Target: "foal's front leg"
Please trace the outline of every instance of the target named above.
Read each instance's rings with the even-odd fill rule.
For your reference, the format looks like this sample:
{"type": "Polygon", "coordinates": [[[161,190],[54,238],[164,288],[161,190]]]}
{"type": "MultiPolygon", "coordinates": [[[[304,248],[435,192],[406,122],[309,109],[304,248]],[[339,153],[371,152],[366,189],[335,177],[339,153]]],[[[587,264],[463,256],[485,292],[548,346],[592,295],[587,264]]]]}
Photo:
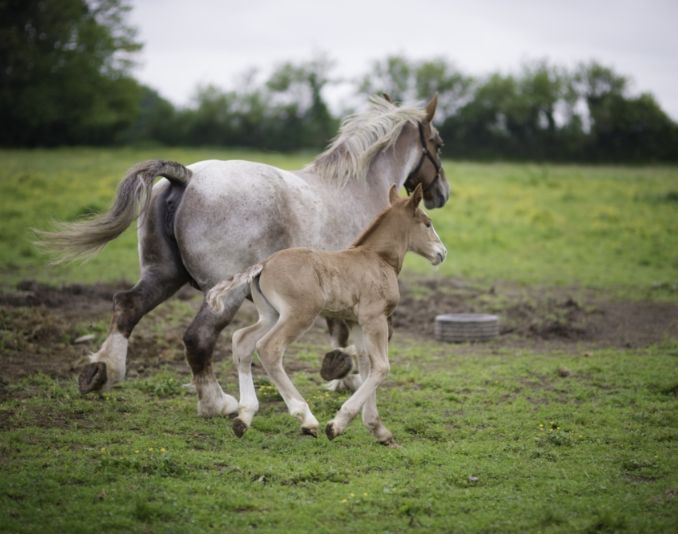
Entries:
{"type": "MultiPolygon", "coordinates": [[[[393,438],[393,435],[389,429],[385,427],[379,416],[376,401],[376,389],[368,398],[362,407],[362,420],[365,425],[380,443],[389,446],[397,446],[393,438]]],[[[370,366],[369,355],[363,351],[358,352],[358,365],[361,378],[364,382],[369,374],[370,366]]]]}
{"type": "MultiPolygon", "coordinates": [[[[357,390],[342,406],[333,419],[326,425],[326,433],[329,439],[333,439],[344,431],[350,422],[357,414],[363,405],[374,396],[374,410],[376,414],[376,390],[388,373],[390,367],[388,359],[388,323],[385,315],[361,324],[363,332],[364,346],[368,354],[370,365],[363,382],[357,390]]],[[[367,414],[372,415],[369,409],[367,414]]]]}

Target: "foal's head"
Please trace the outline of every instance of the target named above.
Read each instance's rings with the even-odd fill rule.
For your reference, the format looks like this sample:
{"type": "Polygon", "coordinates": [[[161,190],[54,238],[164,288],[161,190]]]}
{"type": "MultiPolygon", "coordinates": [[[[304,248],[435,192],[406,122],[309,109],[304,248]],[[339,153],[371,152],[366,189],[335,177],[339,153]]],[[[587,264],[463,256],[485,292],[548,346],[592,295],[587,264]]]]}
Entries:
{"type": "Polygon", "coordinates": [[[391,206],[391,211],[398,214],[398,223],[407,229],[407,250],[420,255],[430,261],[434,266],[443,262],[447,254],[447,250],[434,228],[430,218],[419,207],[423,195],[421,184],[418,184],[409,198],[400,198],[394,185],[390,188],[389,195],[391,206]]]}

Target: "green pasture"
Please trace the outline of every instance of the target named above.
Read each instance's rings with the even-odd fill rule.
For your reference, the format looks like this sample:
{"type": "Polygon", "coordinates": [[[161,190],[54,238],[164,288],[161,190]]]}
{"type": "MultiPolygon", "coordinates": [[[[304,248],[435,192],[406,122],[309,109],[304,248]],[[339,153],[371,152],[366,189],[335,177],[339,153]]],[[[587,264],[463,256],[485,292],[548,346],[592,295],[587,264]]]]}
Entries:
{"type": "MultiPolygon", "coordinates": [[[[674,532],[678,519],[678,468],[675,364],[678,345],[670,344],[643,351],[597,351],[585,354],[543,354],[498,349],[484,354],[453,354],[442,345],[396,342],[392,348],[392,373],[379,394],[380,413],[402,446],[392,450],[377,444],[357,419],[336,441],[304,437],[272,386],[260,378],[257,390],[263,405],[249,432],[240,440],[233,435],[228,418],[201,419],[195,416],[195,398],[179,385],[189,378],[168,370],[144,379],[130,380],[101,399],[80,398],[74,382],[35,375],[9,387],[10,399],[0,403],[0,415],[9,429],[0,434],[0,518],[3,532],[359,532],[542,532],[674,532]],[[561,377],[563,365],[572,373],[561,377]]],[[[315,366],[312,371],[295,373],[294,378],[320,421],[327,422],[346,396],[322,391],[315,366]]],[[[316,362],[322,346],[305,346],[296,353],[297,362],[316,362]]]]}
{"type": "MultiPolygon", "coordinates": [[[[605,288],[636,296],[672,296],[678,292],[678,167],[593,167],[566,165],[506,164],[481,164],[446,161],[445,167],[455,193],[446,207],[432,212],[434,223],[450,251],[449,259],[438,272],[489,283],[499,279],[531,284],[570,285],[605,288]]],[[[135,280],[137,272],[136,239],[133,228],[108,246],[100,256],[88,263],[47,268],[46,258],[31,245],[31,227],[46,228],[51,220],[72,220],[108,208],[118,183],[130,166],[141,160],[155,158],[173,159],[186,163],[209,158],[257,160],[290,169],[299,168],[309,161],[312,155],[286,155],[217,149],[80,149],[0,151],[0,272],[5,283],[28,277],[51,282],[80,281],[135,280]]],[[[429,273],[430,266],[416,258],[408,260],[409,269],[429,273]]]]}

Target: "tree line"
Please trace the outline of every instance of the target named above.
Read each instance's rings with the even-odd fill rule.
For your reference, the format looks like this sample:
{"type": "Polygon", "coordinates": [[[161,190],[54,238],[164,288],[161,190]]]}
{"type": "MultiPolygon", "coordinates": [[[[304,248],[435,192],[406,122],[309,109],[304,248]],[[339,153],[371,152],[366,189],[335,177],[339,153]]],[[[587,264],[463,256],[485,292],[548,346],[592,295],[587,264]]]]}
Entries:
{"type": "Polygon", "coordinates": [[[371,94],[385,92],[395,101],[408,102],[427,99],[436,91],[440,97],[436,123],[445,142],[444,156],[457,158],[613,162],[678,162],[678,125],[663,111],[651,93],[634,94],[630,78],[594,61],[573,66],[556,65],[544,60],[528,62],[515,72],[494,72],[480,77],[464,73],[443,57],[417,61],[398,54],[374,61],[365,74],[349,80],[334,77],[334,63],[325,56],[316,56],[306,61],[280,64],[264,79],[253,72],[244,74],[234,88],[199,86],[190,106],[178,107],[132,77],[133,65],[142,47],[126,18],[130,8],[125,0],[1,0],[0,11],[0,144],[6,146],[29,146],[144,144],[237,146],[271,150],[321,149],[336,132],[340,119],[349,109],[333,114],[325,96],[330,85],[344,84],[360,103],[371,94]]]}

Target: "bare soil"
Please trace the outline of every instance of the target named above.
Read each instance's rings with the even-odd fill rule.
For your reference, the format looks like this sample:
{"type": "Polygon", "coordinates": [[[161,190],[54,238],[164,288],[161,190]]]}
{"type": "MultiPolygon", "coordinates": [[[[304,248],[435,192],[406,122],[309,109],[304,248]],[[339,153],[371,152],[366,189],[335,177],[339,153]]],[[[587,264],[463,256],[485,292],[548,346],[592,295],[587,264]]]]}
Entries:
{"type": "Polygon", "coordinates": [[[500,330],[500,342],[542,350],[556,349],[563,350],[575,347],[601,348],[605,347],[632,348],[644,347],[678,335],[678,304],[669,302],[613,299],[603,292],[569,287],[529,287],[512,284],[500,284],[487,288],[448,278],[412,278],[401,284],[401,302],[394,315],[394,326],[396,330],[404,329],[417,336],[433,338],[435,315],[449,313],[493,313],[499,316],[500,330]]]}
{"type": "MultiPolygon", "coordinates": [[[[396,336],[414,340],[433,340],[434,319],[437,314],[460,312],[495,313],[500,316],[501,335],[491,346],[514,346],[543,351],[556,350],[584,350],[607,347],[640,348],[678,335],[678,304],[662,302],[612,299],[603,293],[577,288],[549,288],[527,287],[505,284],[485,288],[455,279],[407,277],[401,285],[401,302],[392,319],[396,336]]],[[[129,287],[128,283],[85,285],[52,286],[25,280],[12,289],[0,291],[0,398],[4,396],[7,385],[19,377],[36,372],[43,372],[53,376],[74,377],[88,360],[86,355],[96,350],[105,336],[112,307],[112,297],[115,292],[129,287]],[[95,334],[93,339],[76,342],[84,334],[95,334]]],[[[137,327],[130,341],[128,377],[143,376],[151,369],[169,364],[188,374],[183,352],[182,334],[192,317],[190,311],[198,308],[202,298],[196,291],[185,287],[175,297],[188,303],[189,308],[177,316],[176,307],[162,305],[145,317],[137,327]]],[[[224,340],[234,330],[254,320],[255,312],[251,304],[246,304],[225,333],[224,340]]],[[[215,356],[217,361],[230,356],[229,343],[221,342],[215,356]]],[[[311,333],[312,339],[323,341],[324,325],[319,321],[311,333]]],[[[464,345],[464,351],[484,351],[487,344],[464,345]]]]}

